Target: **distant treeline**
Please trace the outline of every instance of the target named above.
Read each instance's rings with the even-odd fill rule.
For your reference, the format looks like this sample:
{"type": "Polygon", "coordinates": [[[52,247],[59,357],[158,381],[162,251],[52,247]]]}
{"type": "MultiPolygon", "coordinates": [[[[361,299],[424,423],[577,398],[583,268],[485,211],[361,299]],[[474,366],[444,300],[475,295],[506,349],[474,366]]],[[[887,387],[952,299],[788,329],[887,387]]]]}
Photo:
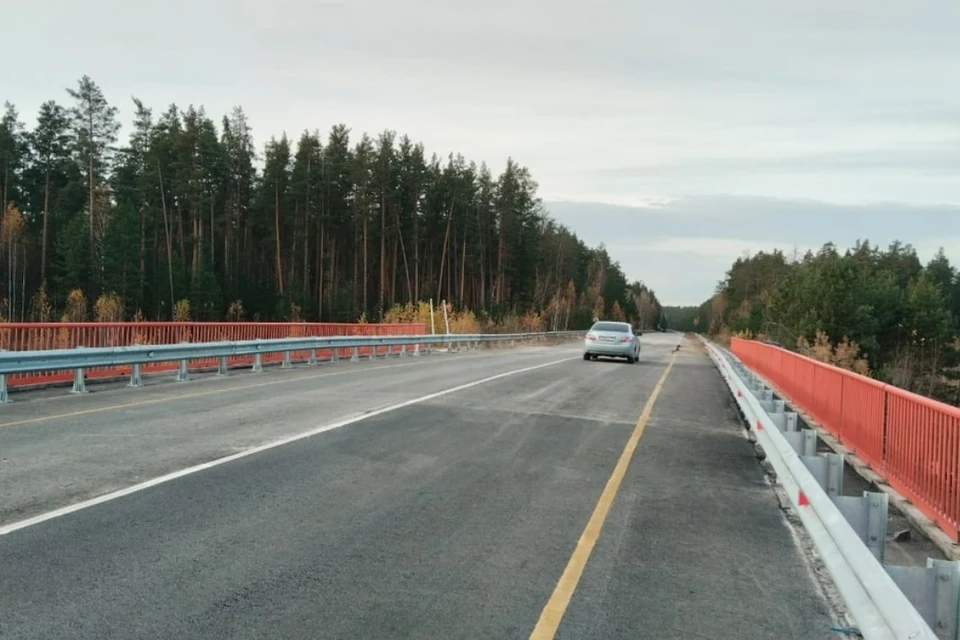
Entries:
{"type": "Polygon", "coordinates": [[[942,250],[925,266],[911,246],[895,242],[884,251],[864,241],[843,252],[830,243],[794,262],[778,251],[737,259],[713,296],[698,307],[664,308],[664,312],[672,328],[711,334],[722,339],[739,335],[775,341],[785,347],[941,400],[960,406],[959,366],[960,362],[960,279],[942,250]]]}

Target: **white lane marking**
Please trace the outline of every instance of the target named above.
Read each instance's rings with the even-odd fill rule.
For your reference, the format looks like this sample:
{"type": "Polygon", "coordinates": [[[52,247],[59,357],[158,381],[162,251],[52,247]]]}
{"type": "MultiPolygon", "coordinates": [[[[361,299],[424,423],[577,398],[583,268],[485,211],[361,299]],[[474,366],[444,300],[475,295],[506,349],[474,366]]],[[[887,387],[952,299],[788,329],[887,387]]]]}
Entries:
{"type": "Polygon", "coordinates": [[[174,472],[125,488],[0,527],[0,536],[110,501],[189,475],[252,455],[359,422],[370,418],[471,388],[503,378],[544,368],[573,360],[580,360],[579,356],[575,358],[565,358],[546,363],[513,370],[466,383],[422,396],[383,407],[304,432],[191,467],[174,472]]]}

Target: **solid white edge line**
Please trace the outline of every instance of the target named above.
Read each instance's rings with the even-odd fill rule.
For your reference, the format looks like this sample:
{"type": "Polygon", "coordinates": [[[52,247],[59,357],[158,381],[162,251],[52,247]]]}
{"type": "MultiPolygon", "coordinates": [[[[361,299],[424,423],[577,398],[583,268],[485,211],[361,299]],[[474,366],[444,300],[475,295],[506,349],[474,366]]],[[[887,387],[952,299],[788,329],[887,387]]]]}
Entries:
{"type": "Polygon", "coordinates": [[[304,432],[174,472],[122,489],[47,512],[24,520],[0,526],[0,536],[104,503],[136,493],[164,483],[249,456],[381,415],[447,395],[482,385],[503,378],[552,366],[573,360],[579,360],[580,356],[565,358],[542,364],[512,370],[390,405],[332,423],[304,432]]]}

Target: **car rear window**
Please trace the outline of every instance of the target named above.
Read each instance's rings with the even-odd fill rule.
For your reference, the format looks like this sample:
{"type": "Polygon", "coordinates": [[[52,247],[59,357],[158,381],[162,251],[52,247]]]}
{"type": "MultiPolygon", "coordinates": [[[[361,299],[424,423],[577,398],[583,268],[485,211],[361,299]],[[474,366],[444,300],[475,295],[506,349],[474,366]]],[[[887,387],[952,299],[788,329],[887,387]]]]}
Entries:
{"type": "Polygon", "coordinates": [[[627,333],[631,333],[629,325],[619,323],[605,322],[598,322],[590,329],[593,331],[618,332],[627,333]]]}

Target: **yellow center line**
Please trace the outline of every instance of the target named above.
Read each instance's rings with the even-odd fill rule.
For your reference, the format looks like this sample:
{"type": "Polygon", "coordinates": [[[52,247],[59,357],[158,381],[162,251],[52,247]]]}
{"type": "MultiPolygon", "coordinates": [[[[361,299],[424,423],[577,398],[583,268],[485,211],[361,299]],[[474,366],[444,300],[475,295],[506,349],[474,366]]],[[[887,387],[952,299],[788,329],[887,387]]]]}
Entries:
{"type": "Polygon", "coordinates": [[[551,596],[543,609],[536,625],[530,636],[530,640],[553,640],[580,579],[627,470],[629,463],[652,413],[653,408],[676,359],[674,354],[650,395],[632,433],[625,446],[616,465],[574,550],[551,596]]]}
{"type": "Polygon", "coordinates": [[[373,367],[368,367],[280,379],[182,394],[171,396],[117,404],[62,413],[23,419],[0,423],[0,429],[4,428],[52,421],[130,408],[141,407],[202,397],[206,397],[295,382],[363,372],[373,369],[390,369],[417,365],[417,363],[400,363],[373,367]]]}

